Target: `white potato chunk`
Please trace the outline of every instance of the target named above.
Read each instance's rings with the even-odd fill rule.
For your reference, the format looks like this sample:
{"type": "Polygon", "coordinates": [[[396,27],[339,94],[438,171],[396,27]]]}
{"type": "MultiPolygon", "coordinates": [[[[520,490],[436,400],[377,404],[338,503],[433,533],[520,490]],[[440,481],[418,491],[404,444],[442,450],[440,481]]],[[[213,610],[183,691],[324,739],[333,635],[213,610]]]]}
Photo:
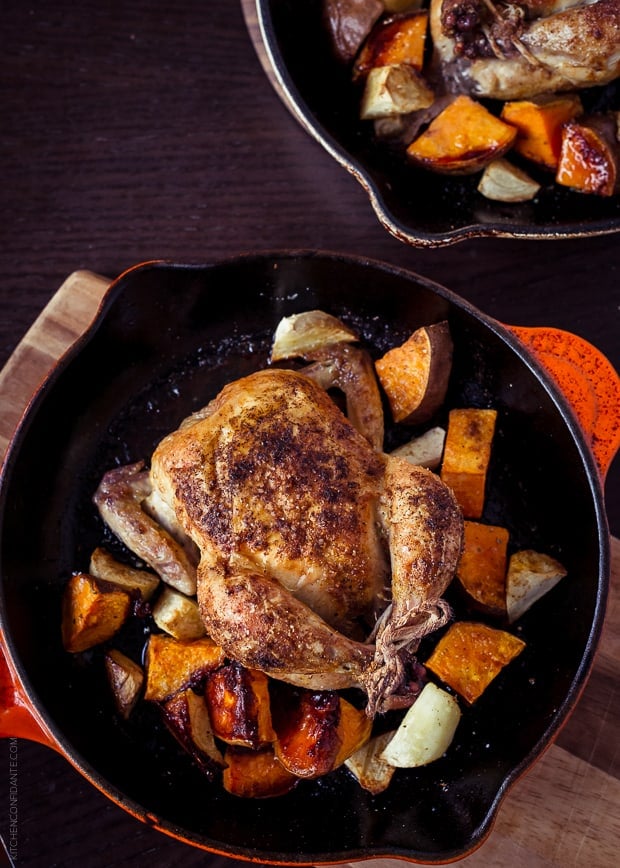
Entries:
{"type": "Polygon", "coordinates": [[[429,682],[425,686],[414,704],[410,707],[393,737],[381,755],[385,761],[397,768],[410,768],[425,765],[439,758],[445,753],[452,741],[461,716],[461,712],[457,700],[446,691],[429,682]]]}
{"type": "Polygon", "coordinates": [[[196,600],[186,596],[180,592],[170,587],[165,587],[155,604],[153,608],[153,617],[158,627],[175,638],[182,641],[190,641],[201,638],[207,634],[201,618],[196,600]]]}
{"type": "Polygon", "coordinates": [[[345,342],[351,343],[359,340],[358,335],[337,318],[320,310],[313,310],[295,314],[281,319],[275,331],[271,352],[271,360],[276,361],[293,358],[327,345],[345,342]]]}
{"type": "MultiPolygon", "coordinates": [[[[218,766],[223,766],[223,756],[216,743],[207,706],[204,697],[195,693],[190,687],[178,693],[161,706],[168,726],[181,745],[189,752],[200,765],[204,764],[205,759],[218,766]]],[[[211,766],[207,761],[206,770],[211,766]]]]}
{"type": "Polygon", "coordinates": [[[208,710],[204,697],[197,695],[192,690],[186,692],[186,699],[188,711],[189,727],[191,737],[197,748],[205,754],[221,763],[221,753],[216,745],[208,710]]]}
{"type": "Polygon", "coordinates": [[[440,465],[444,447],[446,433],[445,429],[437,426],[414,438],[392,451],[392,455],[406,459],[412,463],[433,470],[440,465]]]}
{"type": "Polygon", "coordinates": [[[118,712],[125,720],[129,717],[140,697],[144,682],[144,673],[141,667],[119,650],[112,649],[106,653],[104,660],[106,673],[113,694],[114,700],[118,712]]]}
{"type": "Polygon", "coordinates": [[[512,164],[504,158],[498,158],[486,166],[481,176],[477,189],[485,198],[496,201],[511,203],[531,201],[540,190],[540,184],[535,181],[525,172],[512,164]]]}
{"type": "Polygon", "coordinates": [[[537,601],[548,592],[566,575],[567,571],[561,563],[548,555],[531,550],[523,550],[513,554],[509,561],[506,582],[506,604],[509,623],[513,623],[537,601]]]}
{"type": "Polygon", "coordinates": [[[362,120],[371,120],[401,114],[405,114],[430,107],[435,99],[434,93],[417,71],[410,64],[398,64],[373,68],[368,72],[361,103],[360,116],[362,120]]]}
{"type": "Polygon", "coordinates": [[[382,755],[384,750],[396,731],[394,730],[379,735],[372,738],[345,761],[346,766],[357,780],[361,787],[375,795],[385,790],[389,786],[395,770],[394,766],[389,764],[382,755]]]}
{"type": "Polygon", "coordinates": [[[160,583],[159,577],[149,571],[137,569],[120,562],[104,549],[100,547],[94,550],[91,556],[89,567],[89,573],[96,578],[113,584],[130,593],[138,593],[143,600],[150,599],[160,583]]]}

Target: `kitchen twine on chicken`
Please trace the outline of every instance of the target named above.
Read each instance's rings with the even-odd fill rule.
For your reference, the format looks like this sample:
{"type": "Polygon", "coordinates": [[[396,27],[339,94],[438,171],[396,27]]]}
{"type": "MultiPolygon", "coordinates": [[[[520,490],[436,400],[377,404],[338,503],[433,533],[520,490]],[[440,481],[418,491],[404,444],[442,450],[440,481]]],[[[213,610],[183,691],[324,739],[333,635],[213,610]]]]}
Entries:
{"type": "Polygon", "coordinates": [[[8,835],[6,841],[6,846],[11,859],[17,860],[18,838],[18,739],[12,736],[8,741],[8,835]]]}

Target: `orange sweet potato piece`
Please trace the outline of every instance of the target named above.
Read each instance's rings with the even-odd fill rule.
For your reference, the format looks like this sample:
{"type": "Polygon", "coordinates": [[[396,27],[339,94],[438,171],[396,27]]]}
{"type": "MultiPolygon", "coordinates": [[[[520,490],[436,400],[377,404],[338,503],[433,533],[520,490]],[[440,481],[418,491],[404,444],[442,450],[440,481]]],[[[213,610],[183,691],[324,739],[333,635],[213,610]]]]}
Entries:
{"type": "Polygon", "coordinates": [[[131,602],[130,594],[105,581],[99,580],[86,573],[76,573],[69,580],[63,592],[61,628],[63,644],[66,650],[73,653],[81,652],[110,639],[120,628],[129,615],[131,602]]]}
{"type": "Polygon", "coordinates": [[[192,641],[182,641],[166,634],[151,634],[149,640],[146,653],[146,666],[147,676],[145,699],[155,701],[164,701],[179,691],[196,683],[208,673],[223,664],[225,657],[223,650],[208,637],[192,641]]]}
{"type": "Polygon", "coordinates": [[[358,80],[365,77],[372,68],[408,64],[420,72],[423,66],[426,37],[428,26],[428,11],[418,10],[408,14],[385,18],[376,23],[366,39],[354,65],[354,79],[358,80]]]}
{"type": "Polygon", "coordinates": [[[448,323],[444,321],[439,323],[417,329],[403,344],[390,350],[374,363],[377,374],[388,399],[394,421],[415,424],[426,422],[437,411],[444,401],[451,369],[453,346],[448,323]]]}
{"type": "Polygon", "coordinates": [[[456,572],[458,580],[467,593],[478,606],[491,614],[499,616],[506,614],[506,583],[507,549],[509,538],[508,529],[465,520],[464,525],[464,541],[461,555],[456,572]]]}
{"type": "Polygon", "coordinates": [[[497,415],[497,411],[489,409],[464,408],[450,411],[440,477],[453,491],[465,518],[481,518],[484,506],[486,479],[497,415]]]}
{"type": "Polygon", "coordinates": [[[234,661],[208,674],[205,684],[205,697],[215,736],[228,744],[239,745],[255,749],[264,744],[271,742],[275,737],[271,720],[268,678],[263,672],[247,669],[234,661]]]}
{"type": "Polygon", "coordinates": [[[358,709],[342,697],[339,697],[339,717],[337,732],[340,744],[334,763],[334,768],[340,766],[369,740],[372,728],[372,721],[363,710],[358,709]]]}
{"type": "Polygon", "coordinates": [[[255,751],[236,746],[228,746],[224,755],[225,766],[222,778],[224,789],[232,795],[245,798],[262,798],[278,796],[290,791],[296,784],[298,779],[283,767],[278,761],[271,747],[265,747],[255,751]]]}
{"type": "Polygon", "coordinates": [[[523,641],[511,633],[474,622],[461,621],[453,623],[440,640],[425,665],[446,684],[458,693],[470,704],[480,697],[492,681],[508,663],[521,653],[525,646],[523,641]]]}
{"type": "Polygon", "coordinates": [[[514,150],[538,164],[552,170],[556,169],[560,158],[562,135],[562,129],[565,123],[581,114],[583,110],[580,98],[576,95],[567,95],[546,99],[518,100],[505,102],[501,114],[501,118],[516,128],[517,134],[514,144],[514,150]]]}
{"type": "Polygon", "coordinates": [[[275,684],[272,705],[272,718],[276,737],[274,747],[277,758],[290,773],[302,778],[315,778],[328,773],[334,768],[341,744],[338,728],[340,717],[339,695],[331,691],[313,691],[306,689],[289,689],[275,684]]]}
{"type": "Polygon", "coordinates": [[[620,180],[620,149],[615,133],[615,123],[605,115],[596,118],[592,117],[583,122],[571,121],[563,127],[560,159],[556,174],[556,182],[580,192],[594,194],[601,196],[610,196],[618,191],[620,180]]]}
{"type": "Polygon", "coordinates": [[[410,159],[420,166],[437,172],[453,174],[469,174],[482,169],[493,160],[502,155],[512,146],[517,134],[517,129],[496,117],[481,104],[466,95],[460,95],[435,117],[427,129],[408,146],[407,153],[410,159]]]}

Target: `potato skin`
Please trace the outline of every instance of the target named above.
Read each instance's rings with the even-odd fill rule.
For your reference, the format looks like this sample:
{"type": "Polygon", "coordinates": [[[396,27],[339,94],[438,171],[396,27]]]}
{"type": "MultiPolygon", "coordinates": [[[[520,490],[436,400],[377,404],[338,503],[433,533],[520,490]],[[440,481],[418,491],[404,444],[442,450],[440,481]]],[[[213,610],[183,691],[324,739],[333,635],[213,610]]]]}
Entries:
{"type": "Polygon", "coordinates": [[[615,126],[609,117],[590,117],[581,121],[571,121],[564,125],[560,158],[556,175],[556,182],[577,191],[606,197],[614,195],[618,191],[620,184],[620,147],[615,136],[615,126]]]}
{"type": "Polygon", "coordinates": [[[419,424],[428,421],[444,402],[452,363],[453,345],[448,324],[444,321],[417,329],[405,343],[390,350],[375,363],[377,374],[388,398],[394,421],[398,423],[419,424]]]}
{"type": "Polygon", "coordinates": [[[325,25],[330,35],[333,49],[337,57],[344,63],[352,61],[374,25],[384,11],[384,5],[382,0],[325,0],[323,7],[323,17],[325,25]]]}

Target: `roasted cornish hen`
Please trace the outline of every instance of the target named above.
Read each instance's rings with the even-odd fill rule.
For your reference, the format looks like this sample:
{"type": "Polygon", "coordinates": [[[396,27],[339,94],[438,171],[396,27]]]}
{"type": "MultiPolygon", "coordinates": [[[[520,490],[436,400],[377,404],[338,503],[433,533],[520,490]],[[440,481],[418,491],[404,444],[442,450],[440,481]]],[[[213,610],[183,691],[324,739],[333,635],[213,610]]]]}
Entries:
{"type": "MultiPolygon", "coordinates": [[[[440,598],[454,574],[462,542],[462,516],[451,491],[432,472],[373,449],[320,386],[303,373],[268,368],[228,385],[206,408],[191,417],[159,444],[152,457],[150,477],[140,464],[116,469],[105,475],[94,500],[114,532],[156,570],[167,570],[178,584],[179,564],[170,570],[175,545],[168,531],[179,538],[179,528],[198,548],[197,589],[201,615],[209,634],[238,662],[294,684],[319,689],[363,688],[368,695],[368,714],[412,701],[407,694],[407,663],[420,638],[444,623],[450,610],[440,598]]],[[[191,583],[191,562],[184,555],[182,576],[191,583]]]]}
{"type": "Polygon", "coordinates": [[[420,637],[445,619],[446,607],[439,599],[453,576],[461,545],[462,519],[450,490],[429,471],[374,451],[319,386],[299,372],[266,369],[227,386],[211,404],[162,441],[152,457],[151,481],[160,498],[173,509],[184,531],[199,546],[198,600],[208,633],[239,662],[291,683],[319,689],[365,688],[373,709],[402,687],[404,654],[399,649],[416,644],[420,637]],[[386,608],[390,571],[392,603],[378,624],[376,646],[358,641],[386,608]]]}

